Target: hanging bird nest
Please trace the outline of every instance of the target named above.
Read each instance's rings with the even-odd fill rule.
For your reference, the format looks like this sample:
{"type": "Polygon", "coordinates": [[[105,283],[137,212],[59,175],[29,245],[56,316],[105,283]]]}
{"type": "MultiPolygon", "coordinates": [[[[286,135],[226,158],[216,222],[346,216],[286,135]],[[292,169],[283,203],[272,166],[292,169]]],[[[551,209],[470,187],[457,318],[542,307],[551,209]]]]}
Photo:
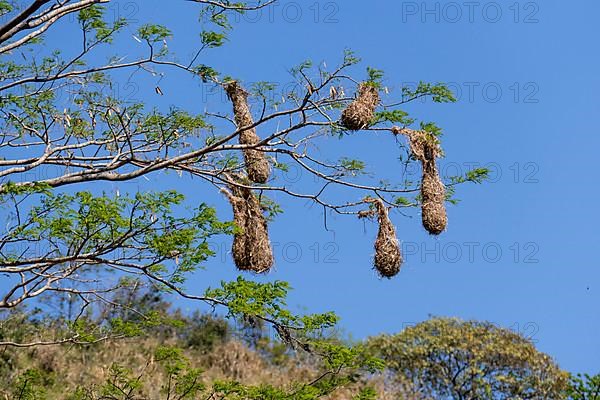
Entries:
{"type": "Polygon", "coordinates": [[[422,212],[422,222],[424,227],[430,234],[439,235],[446,229],[448,221],[445,205],[446,193],[446,189],[438,174],[437,170],[434,165],[432,168],[424,169],[421,190],[422,212]]]}
{"type": "MultiPolygon", "coordinates": [[[[255,124],[248,105],[248,93],[235,81],[225,84],[225,90],[233,105],[233,110],[236,124],[238,129],[255,124]]],[[[263,151],[256,149],[250,148],[243,150],[247,175],[252,182],[264,184],[269,179],[271,168],[269,163],[263,151]]],[[[247,129],[240,133],[239,138],[239,143],[243,145],[255,145],[261,141],[256,132],[256,128],[247,129]]]]}
{"type": "Polygon", "coordinates": [[[424,227],[430,234],[439,235],[446,229],[448,221],[445,205],[446,193],[446,188],[440,178],[436,163],[436,160],[442,153],[439,143],[436,137],[424,131],[417,131],[395,127],[391,130],[396,134],[405,134],[408,138],[412,155],[417,159],[421,161],[423,172],[421,187],[422,217],[422,222],[424,227]]]}
{"type": "Polygon", "coordinates": [[[396,236],[395,228],[390,219],[389,220],[388,210],[384,203],[381,199],[369,199],[366,201],[375,204],[375,210],[368,211],[358,214],[362,218],[376,214],[377,216],[379,227],[377,238],[374,245],[375,250],[374,265],[380,276],[387,278],[391,278],[395,276],[399,273],[403,260],[399,243],[396,236]]]}
{"type": "Polygon", "coordinates": [[[411,152],[415,158],[425,164],[431,164],[435,165],[436,159],[442,155],[442,151],[439,144],[439,140],[431,134],[424,131],[418,131],[410,129],[401,129],[400,132],[408,136],[411,152]]]}
{"type": "Polygon", "coordinates": [[[267,272],[273,266],[274,260],[271,244],[269,239],[267,222],[258,199],[251,189],[230,184],[228,190],[224,189],[222,190],[227,197],[233,208],[234,221],[239,230],[234,235],[232,250],[233,257],[236,267],[240,270],[261,273],[267,272]]]}
{"type": "Polygon", "coordinates": [[[367,83],[361,83],[359,89],[357,98],[344,109],[341,116],[341,125],[345,128],[351,131],[357,131],[368,127],[372,122],[375,116],[375,110],[380,102],[379,94],[377,88],[371,84],[367,83]]]}

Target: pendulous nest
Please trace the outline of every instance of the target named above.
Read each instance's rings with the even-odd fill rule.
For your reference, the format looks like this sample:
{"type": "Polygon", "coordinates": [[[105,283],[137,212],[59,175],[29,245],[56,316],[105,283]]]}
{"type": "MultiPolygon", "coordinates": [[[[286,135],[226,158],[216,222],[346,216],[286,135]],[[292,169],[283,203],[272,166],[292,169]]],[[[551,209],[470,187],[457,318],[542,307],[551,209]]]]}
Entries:
{"type": "Polygon", "coordinates": [[[268,228],[266,219],[264,215],[258,199],[251,189],[230,184],[228,190],[222,189],[233,207],[234,221],[239,230],[234,235],[232,247],[233,258],[236,266],[239,270],[250,271],[257,273],[263,273],[269,271],[274,262],[273,252],[268,234],[268,228]]]}
{"type": "Polygon", "coordinates": [[[422,223],[424,227],[430,234],[439,235],[446,229],[448,221],[445,205],[446,193],[446,188],[440,178],[436,163],[436,159],[441,155],[441,151],[438,140],[432,135],[426,132],[394,128],[392,132],[405,134],[408,138],[411,151],[414,157],[421,161],[423,170],[421,189],[422,213],[422,223]]]}
{"type": "Polygon", "coordinates": [[[340,122],[343,127],[351,131],[357,131],[368,127],[372,122],[375,116],[375,110],[380,102],[379,94],[377,88],[368,83],[362,83],[359,87],[358,95],[356,99],[346,107],[342,113],[340,122]]]}
{"type": "MultiPolygon", "coordinates": [[[[225,90],[232,103],[235,120],[238,129],[243,127],[250,126],[254,123],[248,104],[248,93],[235,81],[225,84],[225,90]]],[[[265,184],[270,177],[271,167],[263,151],[252,148],[243,150],[247,175],[252,182],[265,184]]],[[[256,128],[247,129],[240,133],[239,138],[239,143],[243,145],[255,145],[261,141],[256,132],[256,128]]]]}
{"type": "Polygon", "coordinates": [[[387,208],[381,199],[373,199],[369,201],[375,204],[379,227],[377,238],[374,246],[375,250],[374,265],[380,276],[387,278],[391,278],[395,276],[399,273],[403,260],[399,243],[396,236],[395,228],[389,217],[387,208]]]}
{"type": "Polygon", "coordinates": [[[445,205],[446,189],[436,169],[432,169],[423,172],[423,176],[421,188],[422,206],[422,222],[424,227],[430,234],[439,235],[446,229],[448,221],[445,205]]]}

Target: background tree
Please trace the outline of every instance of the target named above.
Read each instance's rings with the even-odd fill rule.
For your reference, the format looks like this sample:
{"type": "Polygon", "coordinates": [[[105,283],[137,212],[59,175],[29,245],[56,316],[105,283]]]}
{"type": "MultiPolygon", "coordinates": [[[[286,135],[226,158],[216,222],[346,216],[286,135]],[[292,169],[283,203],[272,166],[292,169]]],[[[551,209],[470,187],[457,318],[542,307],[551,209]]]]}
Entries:
{"type": "Polygon", "coordinates": [[[408,328],[396,335],[383,335],[369,339],[369,348],[377,355],[384,359],[392,377],[402,377],[408,379],[417,391],[436,399],[473,400],[520,399],[563,399],[568,378],[567,374],[561,370],[549,356],[538,351],[530,341],[519,334],[486,322],[466,321],[456,319],[435,318],[408,328]]]}
{"type": "MultiPolygon", "coordinates": [[[[230,318],[269,323],[287,345],[320,355],[327,361],[327,377],[337,376],[347,367],[372,369],[377,365],[360,351],[322,341],[317,333],[336,324],[335,314],[295,315],[284,307],[289,285],[284,282],[258,283],[242,278],[211,289],[188,291],[185,279],[203,267],[213,253],[207,244],[212,237],[234,235],[233,258],[238,268],[264,273],[274,263],[266,224],[282,210],[268,196],[274,192],[322,206],[325,218],[329,212],[354,216],[372,216],[373,197],[390,210],[422,206],[421,184],[399,177],[397,183],[384,183],[363,173],[364,163],[346,154],[328,154],[324,159],[316,149],[322,139],[335,135],[342,139],[357,129],[388,134],[382,138],[398,145],[404,168],[417,161],[404,136],[421,138],[435,156],[426,159],[429,172],[436,173],[435,158],[442,155],[440,147],[441,129],[431,122],[418,121],[400,108],[405,104],[427,96],[440,103],[455,100],[446,86],[421,83],[416,89],[404,88],[401,99],[380,98],[385,93],[382,72],[371,68],[357,80],[359,59],[347,50],[337,67],[314,66],[309,60],[290,70],[296,86],[283,94],[269,81],[248,86],[209,65],[212,50],[223,45],[231,28],[228,16],[269,6],[273,1],[251,3],[195,0],[202,23],[188,28],[200,35],[199,45],[188,60],[169,50],[176,39],[168,26],[108,18],[102,4],[119,2],[108,0],[33,0],[27,3],[1,0],[0,11],[4,24],[0,29],[0,198],[4,230],[0,235],[0,273],[3,277],[0,310],[11,319],[15,314],[53,316],[52,304],[62,304],[61,329],[49,329],[41,316],[37,331],[18,336],[2,335],[0,345],[20,348],[59,344],[87,344],[138,335],[157,325],[171,322],[164,309],[131,302],[140,286],[221,307],[230,318]],[[177,82],[195,97],[200,86],[226,93],[231,105],[199,114],[147,98],[137,102],[114,89],[136,81],[152,87],[158,98],[169,97],[160,80],[168,73],[183,77],[177,82]],[[159,191],[142,178],[150,176],[165,183],[169,171],[200,188],[223,193],[234,214],[234,222],[218,220],[214,204],[191,204],[177,191],[159,191]],[[292,162],[305,172],[305,181],[292,186],[272,171],[286,170],[292,162]],[[138,189],[128,193],[109,187],[105,182],[135,182],[138,189]],[[359,92],[358,97],[346,95],[344,89],[359,92]]],[[[440,210],[457,183],[482,181],[487,171],[479,169],[458,177],[447,177],[434,205],[440,210]]]]}

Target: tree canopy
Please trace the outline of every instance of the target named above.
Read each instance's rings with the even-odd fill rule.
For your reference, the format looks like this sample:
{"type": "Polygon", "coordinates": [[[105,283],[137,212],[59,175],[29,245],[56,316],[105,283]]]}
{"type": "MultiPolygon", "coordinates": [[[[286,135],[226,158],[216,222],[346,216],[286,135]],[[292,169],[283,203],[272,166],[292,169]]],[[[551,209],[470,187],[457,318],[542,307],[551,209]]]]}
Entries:
{"type": "Polygon", "coordinates": [[[596,375],[584,374],[578,374],[574,376],[571,376],[568,390],[569,398],[573,400],[596,400],[600,399],[600,374],[596,375]]]}
{"type": "MultiPolygon", "coordinates": [[[[119,323],[93,328],[81,321],[99,303],[105,303],[110,293],[142,284],[225,309],[232,315],[253,317],[275,325],[286,339],[294,329],[311,329],[336,323],[332,314],[305,317],[292,315],[281,307],[288,285],[280,281],[262,285],[243,278],[203,292],[189,292],[184,283],[214,255],[208,244],[210,238],[233,236],[232,260],[238,269],[266,273],[274,263],[267,224],[282,211],[268,195],[276,193],[323,207],[323,212],[370,218],[394,210],[422,207],[424,223],[438,216],[437,235],[446,227],[445,200],[452,201],[453,186],[467,181],[481,182],[487,171],[478,169],[460,177],[447,177],[443,185],[436,172],[435,159],[441,156],[440,129],[432,122],[419,121],[401,109],[403,105],[427,96],[440,103],[456,100],[443,84],[421,83],[416,89],[404,88],[401,99],[380,98],[384,92],[383,72],[368,66],[366,74],[357,69],[361,59],[347,49],[337,66],[330,68],[307,61],[289,70],[295,86],[278,98],[276,84],[266,81],[248,85],[208,65],[213,51],[226,44],[232,14],[250,12],[268,6],[271,2],[194,1],[201,23],[191,19],[189,29],[199,35],[199,44],[187,61],[171,49],[178,38],[167,25],[111,17],[104,5],[111,0],[45,1],[18,4],[0,1],[5,24],[0,30],[0,82],[1,130],[0,191],[3,222],[7,228],[0,236],[0,271],[5,277],[0,309],[9,310],[51,295],[69,300],[72,309],[69,334],[59,339],[39,339],[43,342],[80,342],[86,339],[102,340],[123,335],[119,323]],[[435,195],[419,182],[400,179],[396,182],[383,182],[364,173],[365,163],[346,154],[329,154],[319,159],[318,144],[332,135],[342,140],[357,130],[388,135],[381,139],[396,144],[403,164],[422,163],[435,185],[435,195]],[[193,98],[203,87],[226,94],[230,105],[199,113],[157,100],[168,97],[160,83],[166,74],[183,74],[180,82],[193,98]],[[180,193],[145,183],[144,176],[167,182],[170,171],[183,181],[222,193],[227,206],[194,199],[194,206],[180,193]],[[114,88],[138,81],[155,86],[151,96],[133,100],[114,88]],[[272,172],[287,169],[292,163],[306,173],[304,182],[293,186],[272,172]],[[115,190],[104,183],[137,182],[138,191],[115,190]],[[427,145],[433,158],[414,157],[416,137],[420,146],[427,145]],[[219,221],[216,206],[233,210],[233,221],[219,221]],[[61,37],[79,38],[65,44],[61,37]]],[[[396,253],[388,266],[378,262],[380,273],[390,278],[398,272],[402,258],[396,253]]],[[[398,242],[387,224],[386,248],[398,253],[398,242]]],[[[27,345],[6,340],[5,344],[27,345]]]]}
{"type": "MultiPolygon", "coordinates": [[[[317,399],[351,386],[354,399],[374,399],[379,395],[368,378],[386,368],[428,395],[460,399],[559,399],[567,379],[554,363],[521,337],[486,323],[435,319],[393,336],[378,337],[367,343],[349,343],[331,335],[339,319],[333,312],[306,314],[290,312],[285,301],[291,285],[286,282],[253,279],[253,274],[266,273],[275,265],[268,226],[284,209],[273,197],[311,203],[322,212],[326,229],[329,214],[368,219],[379,226],[373,263],[381,278],[397,276],[403,261],[391,216],[420,212],[422,229],[440,236],[448,227],[447,203],[456,203],[455,190],[459,184],[484,182],[488,171],[479,167],[460,176],[440,176],[437,160],[445,156],[443,130],[425,116],[409,114],[408,105],[426,97],[439,104],[457,100],[445,84],[423,82],[390,95],[384,72],[366,64],[349,48],[319,64],[308,60],[289,69],[292,86],[284,86],[259,75],[253,84],[213,66],[213,53],[226,45],[234,25],[230,16],[257,11],[277,1],[192,0],[196,16],[180,23],[197,38],[193,47],[178,38],[175,27],[153,21],[113,17],[105,6],[120,0],[31,0],[26,2],[0,1],[0,217],[5,228],[0,235],[0,343],[6,363],[27,360],[47,348],[73,345],[84,360],[88,349],[117,341],[150,340],[168,332],[179,337],[174,346],[157,346],[144,360],[161,370],[161,394],[167,398],[254,399],[317,399]],[[188,316],[176,315],[161,300],[166,294],[201,303],[244,327],[270,327],[277,334],[277,354],[312,360],[310,367],[294,381],[254,384],[229,375],[206,383],[203,370],[191,361],[181,343],[201,353],[229,332],[226,323],[210,319],[200,334],[184,330],[195,323],[188,316]],[[342,141],[356,134],[373,135],[385,146],[397,147],[398,176],[388,182],[349,149],[320,151],[322,143],[333,138],[342,141]],[[207,267],[215,252],[208,244],[215,237],[231,241],[231,268],[242,271],[238,279],[211,287],[188,287],[187,280],[207,267]],[[177,92],[202,102],[199,93],[210,90],[223,95],[227,104],[185,108],[175,101],[163,77],[176,76],[177,92]],[[198,187],[198,197],[188,198],[176,190],[162,188],[173,180],[198,187]],[[151,89],[141,98],[132,98],[122,89],[134,84],[151,89]],[[288,182],[279,173],[292,167],[303,172],[301,182],[288,182]],[[406,175],[414,166],[421,173],[418,180],[406,175]],[[218,218],[223,208],[232,218],[218,218]]],[[[72,398],[134,398],[142,379],[130,368],[115,362],[109,368],[109,381],[74,393],[72,398]]],[[[15,398],[41,398],[49,377],[32,367],[14,378],[15,398]]],[[[573,380],[573,399],[593,399],[595,379],[573,380]]]]}
{"type": "Polygon", "coordinates": [[[471,400],[480,399],[496,400],[507,399],[563,399],[568,375],[557,366],[550,356],[538,351],[530,341],[519,334],[486,322],[470,321],[462,321],[458,319],[434,318],[427,321],[408,328],[396,335],[383,335],[369,340],[369,346],[375,354],[386,361],[386,366],[393,375],[407,378],[419,392],[437,399],[471,400]]]}

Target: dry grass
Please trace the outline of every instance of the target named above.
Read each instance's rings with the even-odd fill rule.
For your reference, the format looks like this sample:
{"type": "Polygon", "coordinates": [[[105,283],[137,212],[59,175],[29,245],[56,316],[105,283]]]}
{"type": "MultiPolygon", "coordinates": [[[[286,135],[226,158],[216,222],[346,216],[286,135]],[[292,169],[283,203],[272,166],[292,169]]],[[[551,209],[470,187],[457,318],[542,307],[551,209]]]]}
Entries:
{"type": "MultiPolygon", "coordinates": [[[[153,338],[149,337],[101,343],[88,348],[63,346],[53,346],[18,352],[19,358],[13,358],[14,367],[7,376],[0,377],[0,385],[12,382],[27,369],[32,368],[40,369],[54,377],[46,387],[46,399],[61,399],[72,393],[79,387],[90,388],[103,386],[111,376],[111,365],[116,364],[131,370],[132,376],[138,377],[141,389],[135,398],[146,399],[162,399],[165,395],[160,390],[168,384],[168,379],[160,365],[153,356],[159,346],[175,346],[179,344],[176,339],[153,338]]],[[[217,346],[207,354],[190,349],[185,349],[184,354],[190,361],[190,366],[204,370],[201,377],[203,383],[209,386],[216,381],[237,381],[247,385],[271,385],[276,387],[292,389],[294,383],[314,381],[323,372],[308,358],[290,356],[283,364],[274,365],[256,351],[239,341],[231,340],[217,346]]],[[[360,384],[349,383],[332,394],[321,398],[332,400],[347,400],[358,394],[360,384]]],[[[397,399],[398,393],[387,388],[383,379],[374,377],[368,381],[378,392],[378,399],[385,400],[397,399]]],[[[10,398],[11,387],[0,387],[0,395],[10,398]]]]}

